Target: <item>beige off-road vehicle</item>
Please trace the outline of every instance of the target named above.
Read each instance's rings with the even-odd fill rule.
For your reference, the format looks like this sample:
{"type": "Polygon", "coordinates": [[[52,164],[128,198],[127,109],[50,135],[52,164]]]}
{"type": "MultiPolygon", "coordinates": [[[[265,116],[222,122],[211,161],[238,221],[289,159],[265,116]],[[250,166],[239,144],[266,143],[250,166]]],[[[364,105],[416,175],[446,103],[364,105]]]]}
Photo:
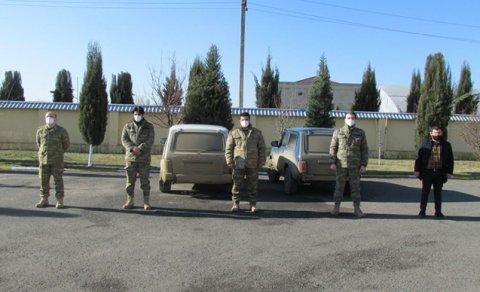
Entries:
{"type": "Polygon", "coordinates": [[[296,193],[299,187],[308,183],[325,183],[329,188],[333,188],[336,178],[334,172],[330,170],[329,155],[329,148],[332,136],[334,132],[335,128],[287,128],[282,134],[280,141],[271,141],[272,147],[268,163],[268,176],[270,182],[278,182],[281,175],[284,177],[284,192],[289,195],[296,193]]]}
{"type": "Polygon", "coordinates": [[[225,161],[225,145],[229,130],[224,127],[220,126],[193,124],[182,124],[173,126],[169,130],[168,137],[164,140],[162,157],[160,163],[160,170],[159,185],[160,191],[166,193],[170,192],[172,183],[185,183],[218,185],[222,185],[226,187],[231,186],[232,180],[231,172],[225,161]]]}

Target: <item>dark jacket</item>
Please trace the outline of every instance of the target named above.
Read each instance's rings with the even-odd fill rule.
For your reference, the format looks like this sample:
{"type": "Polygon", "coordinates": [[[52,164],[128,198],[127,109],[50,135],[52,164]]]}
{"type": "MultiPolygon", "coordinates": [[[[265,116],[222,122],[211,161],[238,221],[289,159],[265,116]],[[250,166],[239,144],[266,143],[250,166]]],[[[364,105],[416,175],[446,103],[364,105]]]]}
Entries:
{"type": "MultiPolygon", "coordinates": [[[[417,156],[415,162],[415,172],[420,172],[420,179],[422,179],[423,175],[427,169],[429,160],[431,154],[432,148],[432,140],[427,138],[422,144],[418,151],[417,156]]],[[[454,166],[454,159],[451,145],[448,141],[440,140],[440,151],[442,166],[442,172],[444,176],[444,183],[447,179],[447,174],[453,174],[454,166]]]]}

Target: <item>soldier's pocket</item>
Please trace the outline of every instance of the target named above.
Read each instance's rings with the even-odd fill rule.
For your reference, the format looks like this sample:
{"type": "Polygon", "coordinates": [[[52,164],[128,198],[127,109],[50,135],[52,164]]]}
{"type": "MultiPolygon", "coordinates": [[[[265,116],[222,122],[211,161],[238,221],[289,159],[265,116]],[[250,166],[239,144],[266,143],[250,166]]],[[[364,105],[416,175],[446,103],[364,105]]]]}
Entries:
{"type": "Polygon", "coordinates": [[[236,157],[235,160],[235,169],[244,169],[246,164],[245,163],[245,159],[238,157],[236,157]]]}

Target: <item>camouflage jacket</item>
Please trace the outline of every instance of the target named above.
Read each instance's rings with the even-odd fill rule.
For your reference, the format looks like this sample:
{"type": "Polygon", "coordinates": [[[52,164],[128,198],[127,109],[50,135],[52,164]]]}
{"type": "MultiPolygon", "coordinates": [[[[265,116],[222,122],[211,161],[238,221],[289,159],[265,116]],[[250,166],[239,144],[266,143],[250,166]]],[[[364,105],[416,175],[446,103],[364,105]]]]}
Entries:
{"type": "Polygon", "coordinates": [[[132,162],[151,162],[151,149],[154,142],[154,128],[152,124],[143,118],[138,124],[133,121],[125,125],[122,132],[122,145],[124,146],[126,153],[125,160],[132,162]],[[138,155],[134,155],[132,150],[135,146],[139,147],[143,151],[138,155]]]}
{"type": "Polygon", "coordinates": [[[336,130],[333,135],[330,146],[330,163],[334,163],[341,168],[367,166],[368,162],[368,148],[366,136],[364,131],[355,127],[351,127],[345,126],[336,130]]]}
{"type": "Polygon", "coordinates": [[[56,124],[54,127],[50,128],[46,125],[39,127],[36,133],[36,142],[39,149],[38,152],[39,164],[46,164],[63,165],[64,159],[64,153],[68,148],[70,144],[69,137],[67,131],[62,127],[56,124]]]}
{"type": "Polygon", "coordinates": [[[225,156],[227,165],[234,164],[236,168],[257,168],[263,166],[266,161],[266,148],[263,136],[261,131],[251,126],[245,129],[245,130],[240,127],[234,129],[230,131],[227,139],[225,156]]]}

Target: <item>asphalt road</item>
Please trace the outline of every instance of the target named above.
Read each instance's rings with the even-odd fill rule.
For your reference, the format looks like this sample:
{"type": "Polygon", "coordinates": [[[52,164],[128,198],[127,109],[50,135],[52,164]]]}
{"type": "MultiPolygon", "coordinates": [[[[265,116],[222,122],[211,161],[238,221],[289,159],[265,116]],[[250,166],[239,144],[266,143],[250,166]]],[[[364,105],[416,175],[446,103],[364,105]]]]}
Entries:
{"type": "MultiPolygon", "coordinates": [[[[129,211],[119,209],[125,200],[124,187],[125,180],[122,174],[65,174],[66,210],[55,210],[53,195],[48,208],[38,209],[33,207],[38,200],[38,179],[35,173],[0,173],[0,291],[7,291],[480,291],[480,181],[451,180],[444,187],[444,221],[433,218],[433,203],[429,204],[425,220],[417,218],[420,181],[413,179],[366,179],[362,181],[363,209],[367,217],[360,219],[353,218],[351,201],[344,202],[338,219],[328,215],[332,205],[330,193],[311,186],[292,198],[282,194],[282,182],[273,185],[262,179],[259,185],[261,195],[258,205],[263,211],[255,215],[245,210],[235,215],[229,212],[231,202],[225,194],[208,190],[192,191],[190,185],[173,185],[174,194],[160,195],[158,191],[157,175],[152,174],[152,212],[141,209],[141,196],[136,197],[136,209],[129,211]]],[[[245,209],[249,206],[242,202],[241,207],[245,209]]]]}

